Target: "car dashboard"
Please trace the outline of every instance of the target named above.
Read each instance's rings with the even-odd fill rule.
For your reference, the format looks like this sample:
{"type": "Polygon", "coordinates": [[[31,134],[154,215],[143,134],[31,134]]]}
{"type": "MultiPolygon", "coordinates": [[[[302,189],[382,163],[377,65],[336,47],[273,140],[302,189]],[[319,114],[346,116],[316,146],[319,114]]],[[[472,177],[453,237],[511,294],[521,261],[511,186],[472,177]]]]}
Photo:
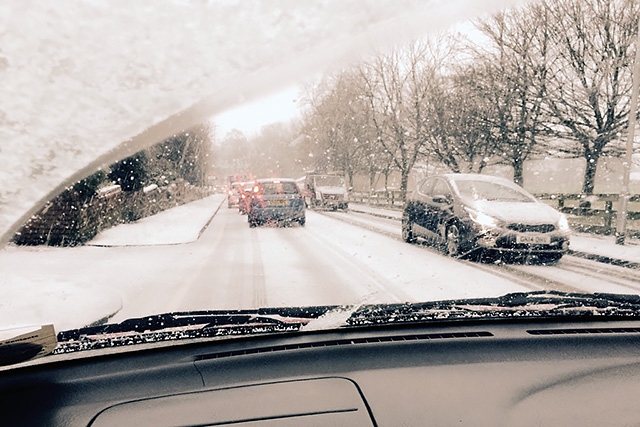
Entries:
{"type": "Polygon", "coordinates": [[[145,348],[93,351],[89,356],[78,353],[51,356],[50,362],[17,367],[0,372],[0,407],[3,426],[233,426],[237,427],[298,426],[497,426],[638,425],[640,421],[640,326],[639,322],[614,320],[593,322],[525,321],[484,322],[480,320],[439,324],[370,327],[228,339],[145,348]]]}

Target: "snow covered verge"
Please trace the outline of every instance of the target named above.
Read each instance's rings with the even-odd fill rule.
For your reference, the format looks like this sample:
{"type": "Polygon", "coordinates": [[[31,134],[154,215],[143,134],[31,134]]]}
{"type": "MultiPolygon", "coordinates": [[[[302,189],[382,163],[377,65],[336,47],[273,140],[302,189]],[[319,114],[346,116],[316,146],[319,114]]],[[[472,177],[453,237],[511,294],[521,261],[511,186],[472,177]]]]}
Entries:
{"type": "MultiPolygon", "coordinates": [[[[110,274],[101,274],[100,269],[115,265],[122,264],[122,257],[128,256],[120,252],[106,252],[96,246],[139,246],[177,244],[195,241],[201,232],[226,199],[224,195],[215,195],[174,208],[130,224],[123,224],[101,232],[88,246],[72,248],[9,246],[0,251],[0,325],[1,329],[38,324],[53,323],[58,331],[80,327],[105,320],[119,311],[123,304],[121,296],[110,285],[109,281],[105,279],[110,274]],[[30,274],[30,266],[34,259],[48,264],[49,275],[35,277],[30,274]],[[74,266],[69,265],[70,258],[77,260],[74,266]],[[115,257],[117,261],[109,262],[109,257],[115,257]],[[92,278],[91,282],[85,281],[88,277],[92,278]],[[73,273],[68,268],[75,268],[73,273]]],[[[133,255],[129,261],[130,267],[122,271],[121,277],[135,285],[135,272],[140,269],[139,261],[133,255]]]]}
{"type": "Polygon", "coordinates": [[[100,232],[94,239],[86,244],[90,246],[138,246],[180,244],[196,241],[203,229],[226,200],[226,196],[218,194],[164,211],[133,223],[123,224],[100,232]]]}

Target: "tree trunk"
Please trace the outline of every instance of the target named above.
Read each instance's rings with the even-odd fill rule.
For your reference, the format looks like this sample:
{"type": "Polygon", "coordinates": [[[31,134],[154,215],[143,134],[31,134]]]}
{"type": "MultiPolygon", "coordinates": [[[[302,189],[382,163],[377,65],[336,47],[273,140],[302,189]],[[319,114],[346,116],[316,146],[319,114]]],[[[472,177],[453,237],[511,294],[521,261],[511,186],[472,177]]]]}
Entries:
{"type": "Polygon", "coordinates": [[[587,160],[585,173],[582,190],[583,194],[593,194],[594,187],[598,160],[599,156],[592,152],[589,155],[585,156],[587,160]]]}
{"type": "Polygon", "coordinates": [[[405,169],[403,169],[401,173],[400,194],[401,200],[403,203],[406,202],[407,189],[408,185],[408,181],[410,169],[409,170],[405,169]]]}
{"type": "Polygon", "coordinates": [[[522,187],[523,183],[523,163],[525,163],[521,160],[523,159],[517,158],[513,160],[514,174],[514,182],[522,187]]]}

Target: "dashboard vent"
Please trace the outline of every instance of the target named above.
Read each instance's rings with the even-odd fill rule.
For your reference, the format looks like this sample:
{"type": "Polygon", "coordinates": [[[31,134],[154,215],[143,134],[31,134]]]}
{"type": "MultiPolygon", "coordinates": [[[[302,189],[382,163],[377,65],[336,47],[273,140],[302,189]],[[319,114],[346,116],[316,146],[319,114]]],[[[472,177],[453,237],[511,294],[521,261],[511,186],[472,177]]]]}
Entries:
{"type": "Polygon", "coordinates": [[[560,329],[527,330],[527,333],[531,335],[574,335],[597,334],[613,334],[636,333],[640,333],[640,328],[628,328],[622,327],[620,328],[582,328],[560,329]]]}
{"type": "Polygon", "coordinates": [[[492,333],[485,331],[480,331],[476,332],[461,332],[443,333],[421,334],[390,336],[359,338],[324,341],[264,347],[246,349],[221,352],[198,356],[195,360],[206,360],[264,353],[271,353],[280,351],[306,349],[309,348],[322,348],[338,346],[379,343],[392,342],[402,342],[426,340],[470,338],[493,337],[492,333]]]}

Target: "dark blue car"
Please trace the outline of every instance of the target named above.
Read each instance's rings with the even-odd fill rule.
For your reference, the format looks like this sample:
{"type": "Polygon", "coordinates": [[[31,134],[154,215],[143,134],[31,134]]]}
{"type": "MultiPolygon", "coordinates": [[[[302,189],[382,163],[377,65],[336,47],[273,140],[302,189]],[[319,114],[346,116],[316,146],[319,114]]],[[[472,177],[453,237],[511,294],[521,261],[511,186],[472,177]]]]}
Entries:
{"type": "Polygon", "coordinates": [[[295,180],[291,179],[283,179],[273,178],[271,179],[260,179],[255,181],[251,193],[251,198],[248,213],[248,222],[250,227],[255,227],[269,222],[284,223],[298,222],[301,226],[305,226],[305,204],[301,193],[295,180]]]}

